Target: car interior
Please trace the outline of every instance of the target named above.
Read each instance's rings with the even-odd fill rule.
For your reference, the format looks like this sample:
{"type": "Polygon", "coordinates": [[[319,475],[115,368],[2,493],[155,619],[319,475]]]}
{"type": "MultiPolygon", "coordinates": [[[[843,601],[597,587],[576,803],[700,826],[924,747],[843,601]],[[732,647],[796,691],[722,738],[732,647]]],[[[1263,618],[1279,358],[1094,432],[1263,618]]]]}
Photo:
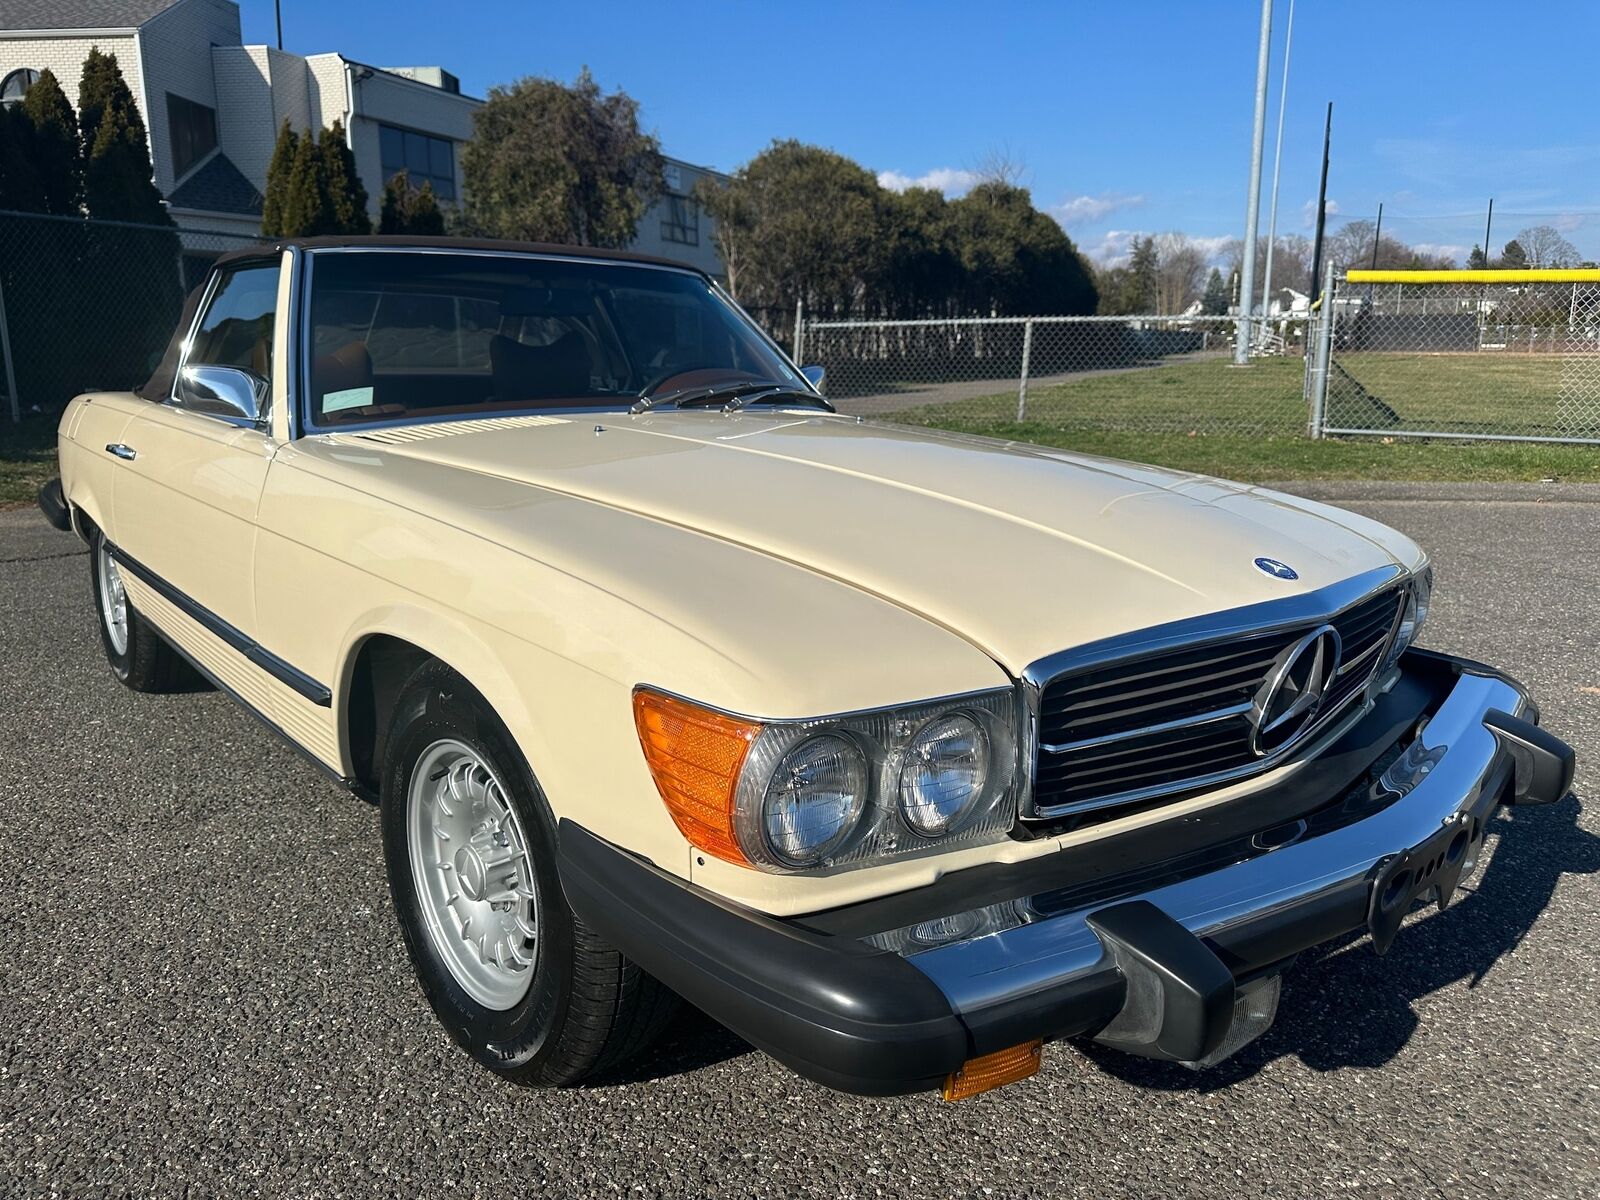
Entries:
{"type": "Polygon", "coordinates": [[[337,427],[373,421],[509,410],[617,407],[631,402],[653,382],[699,367],[771,375],[770,350],[694,275],[645,267],[545,262],[536,259],[364,254],[330,256],[312,274],[312,424],[337,427]],[[402,264],[374,263],[372,259],[409,259],[402,264]]]}

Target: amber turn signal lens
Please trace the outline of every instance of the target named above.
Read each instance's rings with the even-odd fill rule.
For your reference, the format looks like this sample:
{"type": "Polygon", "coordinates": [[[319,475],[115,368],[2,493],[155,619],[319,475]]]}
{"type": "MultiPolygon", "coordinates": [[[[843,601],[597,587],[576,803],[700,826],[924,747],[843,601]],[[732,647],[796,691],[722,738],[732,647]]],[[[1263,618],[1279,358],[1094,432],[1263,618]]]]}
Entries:
{"type": "Polygon", "coordinates": [[[680,832],[697,848],[732,863],[750,865],[734,834],[734,804],[739,775],[750,747],[763,727],[758,723],[742,721],[667,695],[640,688],[634,692],[634,716],[643,752],[661,797],[680,832]]]}
{"type": "Polygon", "coordinates": [[[971,1097],[1004,1085],[1030,1077],[1039,1071],[1042,1059],[1042,1039],[1033,1041],[969,1060],[957,1071],[947,1077],[940,1094],[945,1101],[955,1101],[971,1097]]]}

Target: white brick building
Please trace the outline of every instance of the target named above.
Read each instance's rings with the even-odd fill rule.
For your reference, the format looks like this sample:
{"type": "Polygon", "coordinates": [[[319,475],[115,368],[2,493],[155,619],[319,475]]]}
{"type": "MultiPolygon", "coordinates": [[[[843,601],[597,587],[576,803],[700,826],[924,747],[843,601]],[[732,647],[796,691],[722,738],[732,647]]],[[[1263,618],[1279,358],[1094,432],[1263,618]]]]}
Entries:
{"type": "MultiPolygon", "coordinates": [[[[334,53],[299,56],[261,45],[243,46],[238,5],[232,0],[0,0],[0,102],[21,94],[35,73],[50,68],[74,104],[83,63],[92,46],[115,55],[148,127],[155,181],[180,226],[252,234],[259,230],[262,191],[277,130],[286,118],[299,130],[343,123],[376,221],[383,184],[403,166],[415,184],[427,180],[444,203],[460,196],[460,146],[473,134],[472,112],[482,101],[461,94],[456,77],[438,67],[372,67],[334,53]]],[[[708,221],[688,195],[706,169],[669,159],[668,194],[641,222],[637,248],[721,272],[708,221]]]]}

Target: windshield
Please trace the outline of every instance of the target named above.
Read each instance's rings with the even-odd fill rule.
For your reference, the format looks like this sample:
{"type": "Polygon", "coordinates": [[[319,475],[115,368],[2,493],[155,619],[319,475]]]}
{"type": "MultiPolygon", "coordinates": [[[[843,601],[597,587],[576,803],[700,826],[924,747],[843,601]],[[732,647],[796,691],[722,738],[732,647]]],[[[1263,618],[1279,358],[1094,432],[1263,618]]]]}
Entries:
{"type": "Polygon", "coordinates": [[[624,263],[561,260],[511,253],[482,254],[400,251],[317,252],[311,274],[308,413],[312,428],[341,427],[368,422],[536,410],[627,408],[640,397],[665,388],[725,382],[771,381],[804,388],[804,383],[775,349],[704,278],[690,272],[624,263]]]}

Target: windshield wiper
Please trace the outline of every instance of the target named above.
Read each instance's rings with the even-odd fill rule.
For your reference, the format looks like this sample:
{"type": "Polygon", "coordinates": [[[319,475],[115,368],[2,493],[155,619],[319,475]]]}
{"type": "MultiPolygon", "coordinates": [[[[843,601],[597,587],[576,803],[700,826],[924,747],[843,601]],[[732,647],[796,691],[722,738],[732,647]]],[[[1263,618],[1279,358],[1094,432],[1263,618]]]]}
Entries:
{"type": "Polygon", "coordinates": [[[630,407],[630,414],[640,414],[670,404],[677,408],[708,407],[721,401],[724,405],[723,411],[734,411],[751,403],[763,403],[781,396],[804,400],[813,406],[831,410],[831,406],[820,397],[800,387],[771,380],[746,380],[729,383],[687,388],[655,397],[641,397],[630,407]]]}

